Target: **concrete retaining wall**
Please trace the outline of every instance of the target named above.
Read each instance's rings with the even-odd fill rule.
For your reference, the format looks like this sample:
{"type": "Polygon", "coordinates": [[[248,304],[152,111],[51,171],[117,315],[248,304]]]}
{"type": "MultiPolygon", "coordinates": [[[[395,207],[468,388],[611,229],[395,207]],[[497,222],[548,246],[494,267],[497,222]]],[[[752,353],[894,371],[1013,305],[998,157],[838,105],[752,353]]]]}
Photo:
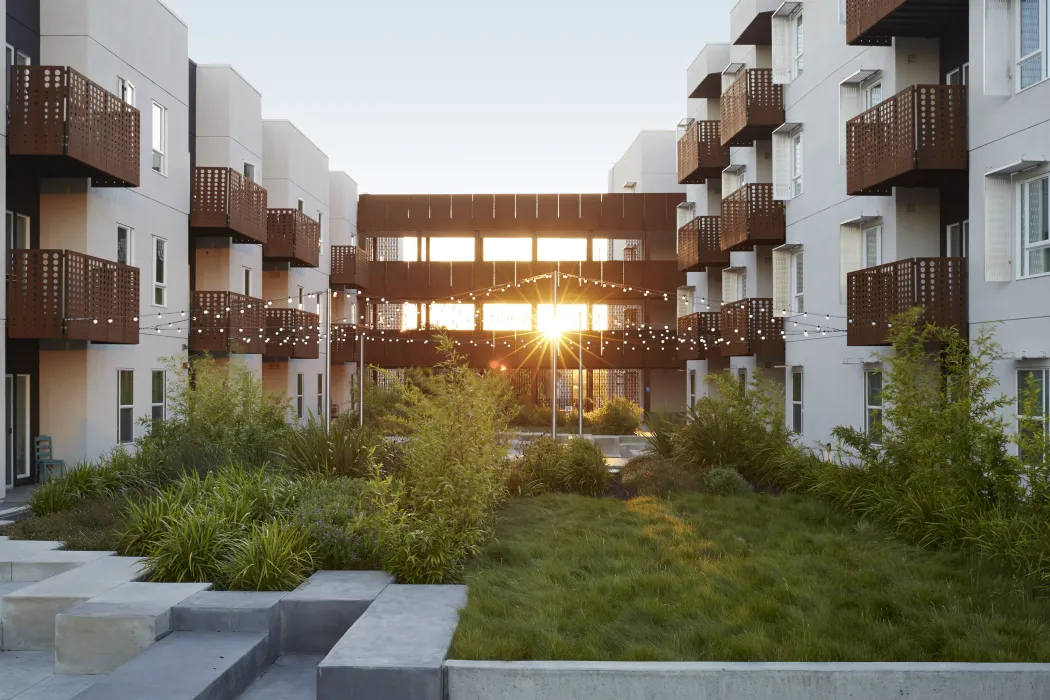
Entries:
{"type": "Polygon", "coordinates": [[[494,662],[448,661],[445,665],[448,700],[590,700],[594,698],[615,698],[622,700],[843,700],[989,700],[996,697],[1017,700],[1044,700],[1050,696],[1050,664],[776,663],[615,663],[586,662],[494,662]]]}

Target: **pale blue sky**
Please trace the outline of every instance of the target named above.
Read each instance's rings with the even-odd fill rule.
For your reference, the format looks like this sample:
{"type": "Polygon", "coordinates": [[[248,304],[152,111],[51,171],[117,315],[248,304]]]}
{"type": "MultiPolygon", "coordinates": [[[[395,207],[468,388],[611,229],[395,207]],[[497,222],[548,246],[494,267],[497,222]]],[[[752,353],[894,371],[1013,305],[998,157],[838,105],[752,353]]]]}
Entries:
{"type": "Polygon", "coordinates": [[[608,169],[642,129],[673,129],[685,112],[685,70],[706,42],[726,40],[731,0],[651,0],[630,3],[619,0],[537,0],[514,4],[492,0],[451,0],[441,3],[412,0],[164,0],[189,26],[191,58],[202,63],[231,63],[262,93],[264,117],[291,119],[330,156],[332,169],[346,169],[365,192],[604,192],[608,169]]]}

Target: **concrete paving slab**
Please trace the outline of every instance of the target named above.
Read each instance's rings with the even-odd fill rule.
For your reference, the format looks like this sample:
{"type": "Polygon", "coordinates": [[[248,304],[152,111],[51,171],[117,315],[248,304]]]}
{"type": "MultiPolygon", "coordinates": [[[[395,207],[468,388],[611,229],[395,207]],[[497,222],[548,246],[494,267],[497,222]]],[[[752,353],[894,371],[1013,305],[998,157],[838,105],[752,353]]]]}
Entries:
{"type": "Polygon", "coordinates": [[[239,700],[315,700],[316,694],[317,664],[324,658],[320,655],[288,654],[282,656],[272,665],[244,693],[239,700]]]}
{"type": "Polygon", "coordinates": [[[466,586],[418,586],[390,585],[383,591],[365,613],[339,641],[318,667],[317,700],[443,700],[443,664],[459,619],[459,610],[467,605],[466,586]]]}
{"type": "Polygon", "coordinates": [[[280,602],[288,594],[281,592],[203,591],[183,601],[172,609],[172,629],[183,631],[238,632],[258,632],[268,634],[268,661],[272,662],[280,654],[281,634],[280,602]]]}
{"type": "Polygon", "coordinates": [[[171,616],[172,608],[193,595],[210,588],[211,584],[189,583],[132,583],[126,583],[57,615],[55,619],[55,669],[57,673],[89,675],[109,673],[136,656],[172,631],[171,616]]]}
{"type": "Polygon", "coordinates": [[[6,540],[0,541],[0,583],[12,581],[12,563],[43,552],[58,550],[64,548],[64,543],[54,541],[6,540]]]}
{"type": "Polygon", "coordinates": [[[115,556],[116,552],[75,551],[63,550],[51,550],[28,556],[22,559],[11,562],[11,580],[18,582],[38,582],[66,572],[106,556],[115,556]]]}
{"type": "Polygon", "coordinates": [[[316,573],[306,582],[281,600],[281,632],[282,648],[285,652],[326,654],[385,588],[394,582],[393,577],[383,572],[358,572],[322,571],[316,573]]]}
{"type": "Polygon", "coordinates": [[[13,700],[71,700],[100,680],[101,676],[82,676],[52,675],[13,698],[13,700]]]}
{"type": "Polygon", "coordinates": [[[265,666],[266,635],[249,633],[175,632],[166,637],[77,696],[77,700],[227,700],[238,697],[258,676],[265,666]]]}
{"type": "Polygon", "coordinates": [[[4,632],[4,648],[10,650],[50,650],[54,648],[55,636],[55,616],[62,612],[102,594],[124,583],[140,579],[143,559],[134,557],[103,557],[76,569],[30,585],[4,596],[0,619],[4,632]]]}

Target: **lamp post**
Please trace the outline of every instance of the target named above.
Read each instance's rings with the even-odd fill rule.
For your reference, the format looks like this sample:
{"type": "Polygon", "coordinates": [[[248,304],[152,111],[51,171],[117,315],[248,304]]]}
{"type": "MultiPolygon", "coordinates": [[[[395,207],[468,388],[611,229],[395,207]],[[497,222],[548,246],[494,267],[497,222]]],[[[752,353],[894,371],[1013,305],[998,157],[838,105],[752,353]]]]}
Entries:
{"type": "Polygon", "coordinates": [[[558,272],[553,273],[553,306],[552,321],[553,325],[549,339],[551,347],[551,398],[552,420],[551,431],[552,439],[556,440],[557,432],[557,404],[556,400],[557,392],[557,344],[559,339],[557,298],[558,290],[558,272]]]}
{"type": "Polygon", "coordinates": [[[581,311],[580,315],[579,330],[579,345],[578,349],[579,357],[579,400],[578,402],[579,434],[581,438],[584,433],[584,373],[583,350],[583,331],[585,316],[585,312],[581,311]]]}

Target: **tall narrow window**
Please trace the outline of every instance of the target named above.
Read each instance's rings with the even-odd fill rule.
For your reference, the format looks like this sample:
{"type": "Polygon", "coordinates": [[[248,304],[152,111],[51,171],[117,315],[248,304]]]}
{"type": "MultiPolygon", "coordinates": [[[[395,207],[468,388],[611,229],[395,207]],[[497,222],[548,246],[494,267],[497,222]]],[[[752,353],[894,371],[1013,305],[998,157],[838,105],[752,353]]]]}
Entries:
{"type": "Polygon", "coordinates": [[[793,276],[793,288],[794,310],[796,314],[801,314],[805,313],[804,295],[804,253],[800,252],[794,255],[793,276]]]}
{"type": "Polygon", "coordinates": [[[946,229],[945,236],[945,253],[947,257],[960,257],[964,258],[968,256],[968,233],[969,221],[949,225],[946,229]]]}
{"type": "Polygon", "coordinates": [[[1040,461],[1045,459],[1046,455],[1037,455],[1026,454],[1025,444],[1039,436],[1031,434],[1036,431],[1046,433],[1050,428],[1050,378],[1050,369],[1018,370],[1017,377],[1017,413],[1019,420],[1024,420],[1019,426],[1019,431],[1022,435],[1020,454],[1022,460],[1034,459],[1040,461]]]}
{"type": "Polygon", "coordinates": [[[697,398],[697,370],[689,370],[688,403],[689,408],[691,408],[696,404],[697,398]]]}
{"type": "Polygon", "coordinates": [[[166,108],[153,101],[152,106],[152,169],[155,173],[166,175],[167,171],[166,155],[167,151],[168,125],[168,113],[166,108]]]}
{"type": "Polygon", "coordinates": [[[302,373],[297,373],[297,399],[296,403],[297,411],[297,417],[301,420],[304,416],[304,402],[305,380],[305,375],[302,373]]]}
{"type": "Polygon", "coordinates": [[[804,46],[803,35],[803,15],[800,9],[793,18],[794,70],[794,75],[797,77],[803,74],[803,50],[804,46]]]}
{"type": "Polygon", "coordinates": [[[1017,15],[1018,23],[1016,44],[1018,48],[1017,56],[1019,88],[1024,89],[1038,83],[1045,77],[1044,64],[1045,59],[1046,25],[1044,18],[1047,6],[1045,0],[1019,0],[1017,15]]]}
{"type": "Polygon", "coordinates": [[[747,389],[748,378],[747,369],[745,368],[738,368],[738,378],[739,386],[742,392],[746,393],[747,389]]]}
{"type": "Polygon", "coordinates": [[[153,422],[163,421],[166,417],[166,372],[163,370],[153,370],[151,380],[151,417],[153,422]]]}
{"type": "Polygon", "coordinates": [[[167,241],[158,237],[153,237],[154,261],[154,286],[153,305],[163,307],[167,305],[167,241]]]}
{"type": "Polygon", "coordinates": [[[320,421],[324,417],[324,375],[319,373],[317,376],[317,416],[320,421]]]}
{"type": "Polygon", "coordinates": [[[875,444],[881,444],[883,432],[883,373],[879,370],[870,370],[865,372],[865,430],[875,444]]]}
{"type": "Polygon", "coordinates": [[[1043,176],[1020,184],[1020,201],[1021,265],[1020,276],[1025,277],[1050,273],[1050,176],[1043,176]]]}
{"type": "Polygon", "coordinates": [[[118,224],[117,227],[117,252],[116,261],[121,264],[132,265],[134,260],[132,247],[133,243],[132,228],[118,224]]]}
{"type": "Polygon", "coordinates": [[[243,164],[243,174],[244,178],[251,182],[255,183],[256,172],[256,168],[254,164],[246,161],[243,164]]]}
{"type": "Polygon", "coordinates": [[[865,85],[863,88],[864,93],[865,109],[870,109],[880,104],[883,100],[883,84],[881,78],[865,85]]]}
{"type": "Polygon", "coordinates": [[[252,296],[252,270],[248,267],[243,267],[243,294],[246,296],[252,296]]]}
{"type": "Polygon", "coordinates": [[[320,211],[318,211],[319,239],[319,253],[322,257],[324,254],[324,228],[323,223],[324,214],[320,211]]]}
{"type": "Polygon", "coordinates": [[[297,286],[297,308],[303,311],[304,307],[304,288],[301,286],[297,286]]]}
{"type": "MultiPolygon", "coordinates": [[[[5,219],[6,227],[6,237],[5,239],[7,251],[30,249],[30,221],[28,217],[7,210],[5,219]]],[[[5,264],[9,269],[10,263],[10,256],[5,256],[5,264]]]]}
{"type": "Polygon", "coordinates": [[[300,213],[303,213],[305,204],[304,200],[300,198],[300,199],[297,200],[297,208],[300,213]]]}
{"type": "Polygon", "coordinates": [[[862,232],[862,254],[863,268],[867,268],[876,267],[882,264],[881,237],[881,226],[878,226],[866,229],[862,232]]]}
{"type": "Polygon", "coordinates": [[[792,192],[794,197],[801,195],[803,191],[803,136],[801,130],[792,137],[792,192]]]}
{"type": "Polygon", "coordinates": [[[792,410],[792,431],[799,435],[803,434],[803,370],[797,367],[792,373],[792,392],[791,396],[792,410]]]}
{"type": "Polygon", "coordinates": [[[118,76],[118,86],[117,96],[127,104],[133,107],[136,106],[136,89],[134,84],[126,79],[118,76]]]}
{"type": "Polygon", "coordinates": [[[134,442],[134,370],[118,370],[118,444],[128,444],[134,442]]]}

